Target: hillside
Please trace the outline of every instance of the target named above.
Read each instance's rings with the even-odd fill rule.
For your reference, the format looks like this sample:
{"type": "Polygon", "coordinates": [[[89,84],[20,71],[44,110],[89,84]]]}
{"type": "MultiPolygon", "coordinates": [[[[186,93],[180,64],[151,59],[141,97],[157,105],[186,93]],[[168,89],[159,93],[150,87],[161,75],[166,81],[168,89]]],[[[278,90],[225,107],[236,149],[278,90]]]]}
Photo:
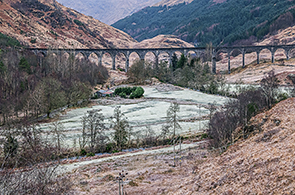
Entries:
{"type": "Polygon", "coordinates": [[[66,6],[76,10],[87,15],[93,16],[94,18],[99,20],[107,24],[112,24],[117,21],[123,18],[136,12],[145,7],[150,6],[160,1],[161,0],[77,0],[73,1],[63,0],[56,0],[66,6]]]}
{"type": "Polygon", "coordinates": [[[156,36],[160,34],[172,34],[188,42],[203,46],[210,42],[214,45],[227,44],[238,44],[240,43],[249,45],[264,37],[267,33],[274,33],[279,29],[286,28],[294,24],[294,19],[295,13],[294,8],[295,2],[288,0],[274,0],[266,1],[254,0],[241,2],[234,0],[200,0],[188,1],[180,4],[174,5],[175,0],[163,1],[160,5],[145,8],[140,11],[113,24],[113,26],[126,32],[139,41],[156,36]]]}
{"type": "Polygon", "coordinates": [[[86,16],[74,10],[65,7],[53,0],[2,0],[0,3],[0,32],[18,40],[23,45],[31,47],[48,47],[71,48],[126,48],[136,41],[125,33],[88,16],[86,16]]]}
{"type": "Polygon", "coordinates": [[[256,134],[244,141],[241,140],[229,147],[227,151],[219,155],[218,152],[214,153],[208,153],[204,148],[204,144],[198,144],[182,153],[183,157],[182,166],[173,167],[173,153],[167,151],[144,154],[132,154],[127,157],[116,157],[112,159],[98,160],[91,162],[82,162],[81,167],[77,168],[67,175],[75,183],[73,191],[79,194],[117,194],[118,188],[115,178],[122,169],[128,172],[126,183],[123,188],[129,195],[144,194],[142,195],[155,194],[192,194],[197,195],[218,194],[295,194],[294,190],[295,184],[294,180],[295,172],[294,164],[295,152],[295,132],[294,123],[295,99],[291,98],[279,103],[270,110],[264,113],[258,115],[252,119],[252,125],[262,127],[262,132],[256,134]]]}

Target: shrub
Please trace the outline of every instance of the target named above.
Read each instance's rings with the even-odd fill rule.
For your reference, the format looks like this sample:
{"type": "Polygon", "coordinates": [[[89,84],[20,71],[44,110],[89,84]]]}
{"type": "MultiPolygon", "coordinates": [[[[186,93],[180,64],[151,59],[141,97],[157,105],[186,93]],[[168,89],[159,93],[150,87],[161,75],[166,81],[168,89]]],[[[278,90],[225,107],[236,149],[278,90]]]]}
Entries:
{"type": "Polygon", "coordinates": [[[208,137],[208,134],[205,133],[201,135],[201,139],[204,139],[208,137]]]}
{"type": "Polygon", "coordinates": [[[122,98],[126,98],[126,93],[122,92],[118,95],[122,98]]]}
{"type": "Polygon", "coordinates": [[[29,41],[33,44],[37,42],[35,37],[35,39],[33,39],[33,38],[29,41]]]}
{"type": "Polygon", "coordinates": [[[142,97],[144,93],[144,89],[141,87],[137,87],[137,89],[133,92],[131,93],[130,98],[131,99],[138,98],[142,97]]]}
{"type": "Polygon", "coordinates": [[[75,18],[74,23],[77,24],[79,26],[85,26],[83,25],[85,24],[80,21],[76,19],[75,18]]]}
{"type": "Polygon", "coordinates": [[[289,95],[286,93],[280,93],[277,98],[277,102],[279,102],[285,100],[289,98],[289,95]]]}
{"type": "Polygon", "coordinates": [[[114,147],[114,143],[108,143],[106,146],[106,152],[110,152],[114,147]]]}
{"type": "Polygon", "coordinates": [[[133,186],[138,186],[138,183],[137,183],[132,180],[129,182],[129,185],[135,187],[133,186]]]}
{"type": "Polygon", "coordinates": [[[80,152],[80,154],[84,156],[84,155],[88,154],[87,153],[85,149],[81,149],[80,152]]]}
{"type": "Polygon", "coordinates": [[[92,152],[88,153],[87,152],[86,157],[88,157],[94,156],[96,155],[92,152]]]}

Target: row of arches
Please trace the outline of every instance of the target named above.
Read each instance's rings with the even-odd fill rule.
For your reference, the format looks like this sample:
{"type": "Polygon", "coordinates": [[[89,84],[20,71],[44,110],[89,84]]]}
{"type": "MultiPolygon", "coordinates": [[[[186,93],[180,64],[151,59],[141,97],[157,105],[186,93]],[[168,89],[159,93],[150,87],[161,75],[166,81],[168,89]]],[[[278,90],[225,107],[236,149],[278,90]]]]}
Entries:
{"type": "Polygon", "coordinates": [[[228,71],[230,74],[232,66],[240,66],[245,67],[245,64],[249,64],[255,60],[258,65],[262,59],[265,61],[269,60],[273,63],[277,60],[284,59],[288,59],[294,55],[295,51],[295,45],[284,45],[280,46],[257,46],[235,47],[224,47],[200,48],[172,48],[138,49],[78,49],[74,50],[62,49],[53,50],[41,49],[31,49],[36,55],[41,54],[45,56],[50,52],[56,55],[71,55],[76,57],[74,58],[80,58],[89,59],[100,65],[108,67],[114,70],[118,68],[126,69],[127,72],[130,66],[137,60],[143,60],[150,61],[157,66],[162,61],[167,61],[170,65],[173,54],[177,54],[178,58],[182,54],[186,56],[192,55],[198,57],[205,53],[209,52],[212,57],[212,72],[216,74],[216,64],[219,53],[223,53],[225,55],[223,59],[228,61],[228,71]],[[231,66],[232,57],[235,57],[236,62],[231,66]],[[236,59],[240,59],[237,63],[236,59]]]}
{"type": "Polygon", "coordinates": [[[83,59],[81,58],[87,59],[94,63],[95,63],[99,66],[101,65],[114,70],[119,68],[123,69],[127,72],[130,66],[135,62],[139,60],[143,60],[148,61],[152,63],[156,66],[161,62],[166,61],[169,65],[174,54],[179,58],[183,54],[188,57],[190,55],[199,57],[201,54],[201,52],[191,51],[181,51],[176,50],[168,51],[139,51],[141,52],[135,51],[110,51],[100,52],[84,50],[75,50],[71,51],[63,50],[52,51],[42,50],[35,50],[34,53],[41,57],[45,57],[49,55],[59,56],[62,58],[68,58],[72,56],[76,59],[83,59]]]}
{"type": "Polygon", "coordinates": [[[216,62],[220,56],[220,54],[223,54],[221,63],[219,64],[225,64],[227,60],[228,64],[228,65],[227,69],[229,74],[231,73],[231,68],[236,68],[241,66],[244,68],[246,64],[249,64],[254,63],[259,64],[261,61],[275,63],[276,61],[287,60],[288,60],[294,56],[295,52],[295,48],[289,47],[283,48],[285,47],[270,47],[256,46],[258,47],[238,48],[220,48],[213,51],[212,58],[212,70],[215,74],[216,72],[216,62]],[[233,60],[233,64],[231,64],[232,62],[233,60]]]}

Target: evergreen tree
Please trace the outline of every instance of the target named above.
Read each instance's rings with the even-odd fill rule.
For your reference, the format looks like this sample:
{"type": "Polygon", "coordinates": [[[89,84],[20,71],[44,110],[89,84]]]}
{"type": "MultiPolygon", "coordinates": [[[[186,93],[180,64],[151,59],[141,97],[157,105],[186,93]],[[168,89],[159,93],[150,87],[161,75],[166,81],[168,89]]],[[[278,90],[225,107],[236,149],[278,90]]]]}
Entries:
{"type": "Polygon", "coordinates": [[[118,150],[121,150],[124,146],[128,140],[128,131],[130,127],[127,118],[121,111],[120,108],[120,106],[117,106],[114,111],[114,114],[112,118],[111,119],[111,126],[114,130],[115,131],[113,137],[113,138],[116,143],[118,150]]]}

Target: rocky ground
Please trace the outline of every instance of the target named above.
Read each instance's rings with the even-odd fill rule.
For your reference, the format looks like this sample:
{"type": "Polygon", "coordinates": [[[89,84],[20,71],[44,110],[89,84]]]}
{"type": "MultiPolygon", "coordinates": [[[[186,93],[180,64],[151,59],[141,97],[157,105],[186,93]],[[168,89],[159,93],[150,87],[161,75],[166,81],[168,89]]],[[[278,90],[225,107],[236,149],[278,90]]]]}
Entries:
{"type": "Polygon", "coordinates": [[[68,175],[74,183],[73,194],[118,194],[118,184],[115,179],[122,170],[129,172],[123,188],[128,195],[137,194],[216,194],[295,194],[295,141],[295,130],[294,126],[295,116],[295,98],[291,98],[279,103],[270,110],[264,113],[258,115],[251,120],[252,125],[261,127],[261,132],[254,132],[246,141],[240,140],[233,145],[229,147],[227,151],[219,155],[216,151],[207,151],[204,144],[186,150],[176,155],[177,158],[182,157],[181,166],[179,160],[175,161],[178,166],[174,167],[174,157],[173,152],[166,152],[159,154],[136,155],[131,157],[124,157],[101,163],[92,163],[74,170],[68,175]]]}

